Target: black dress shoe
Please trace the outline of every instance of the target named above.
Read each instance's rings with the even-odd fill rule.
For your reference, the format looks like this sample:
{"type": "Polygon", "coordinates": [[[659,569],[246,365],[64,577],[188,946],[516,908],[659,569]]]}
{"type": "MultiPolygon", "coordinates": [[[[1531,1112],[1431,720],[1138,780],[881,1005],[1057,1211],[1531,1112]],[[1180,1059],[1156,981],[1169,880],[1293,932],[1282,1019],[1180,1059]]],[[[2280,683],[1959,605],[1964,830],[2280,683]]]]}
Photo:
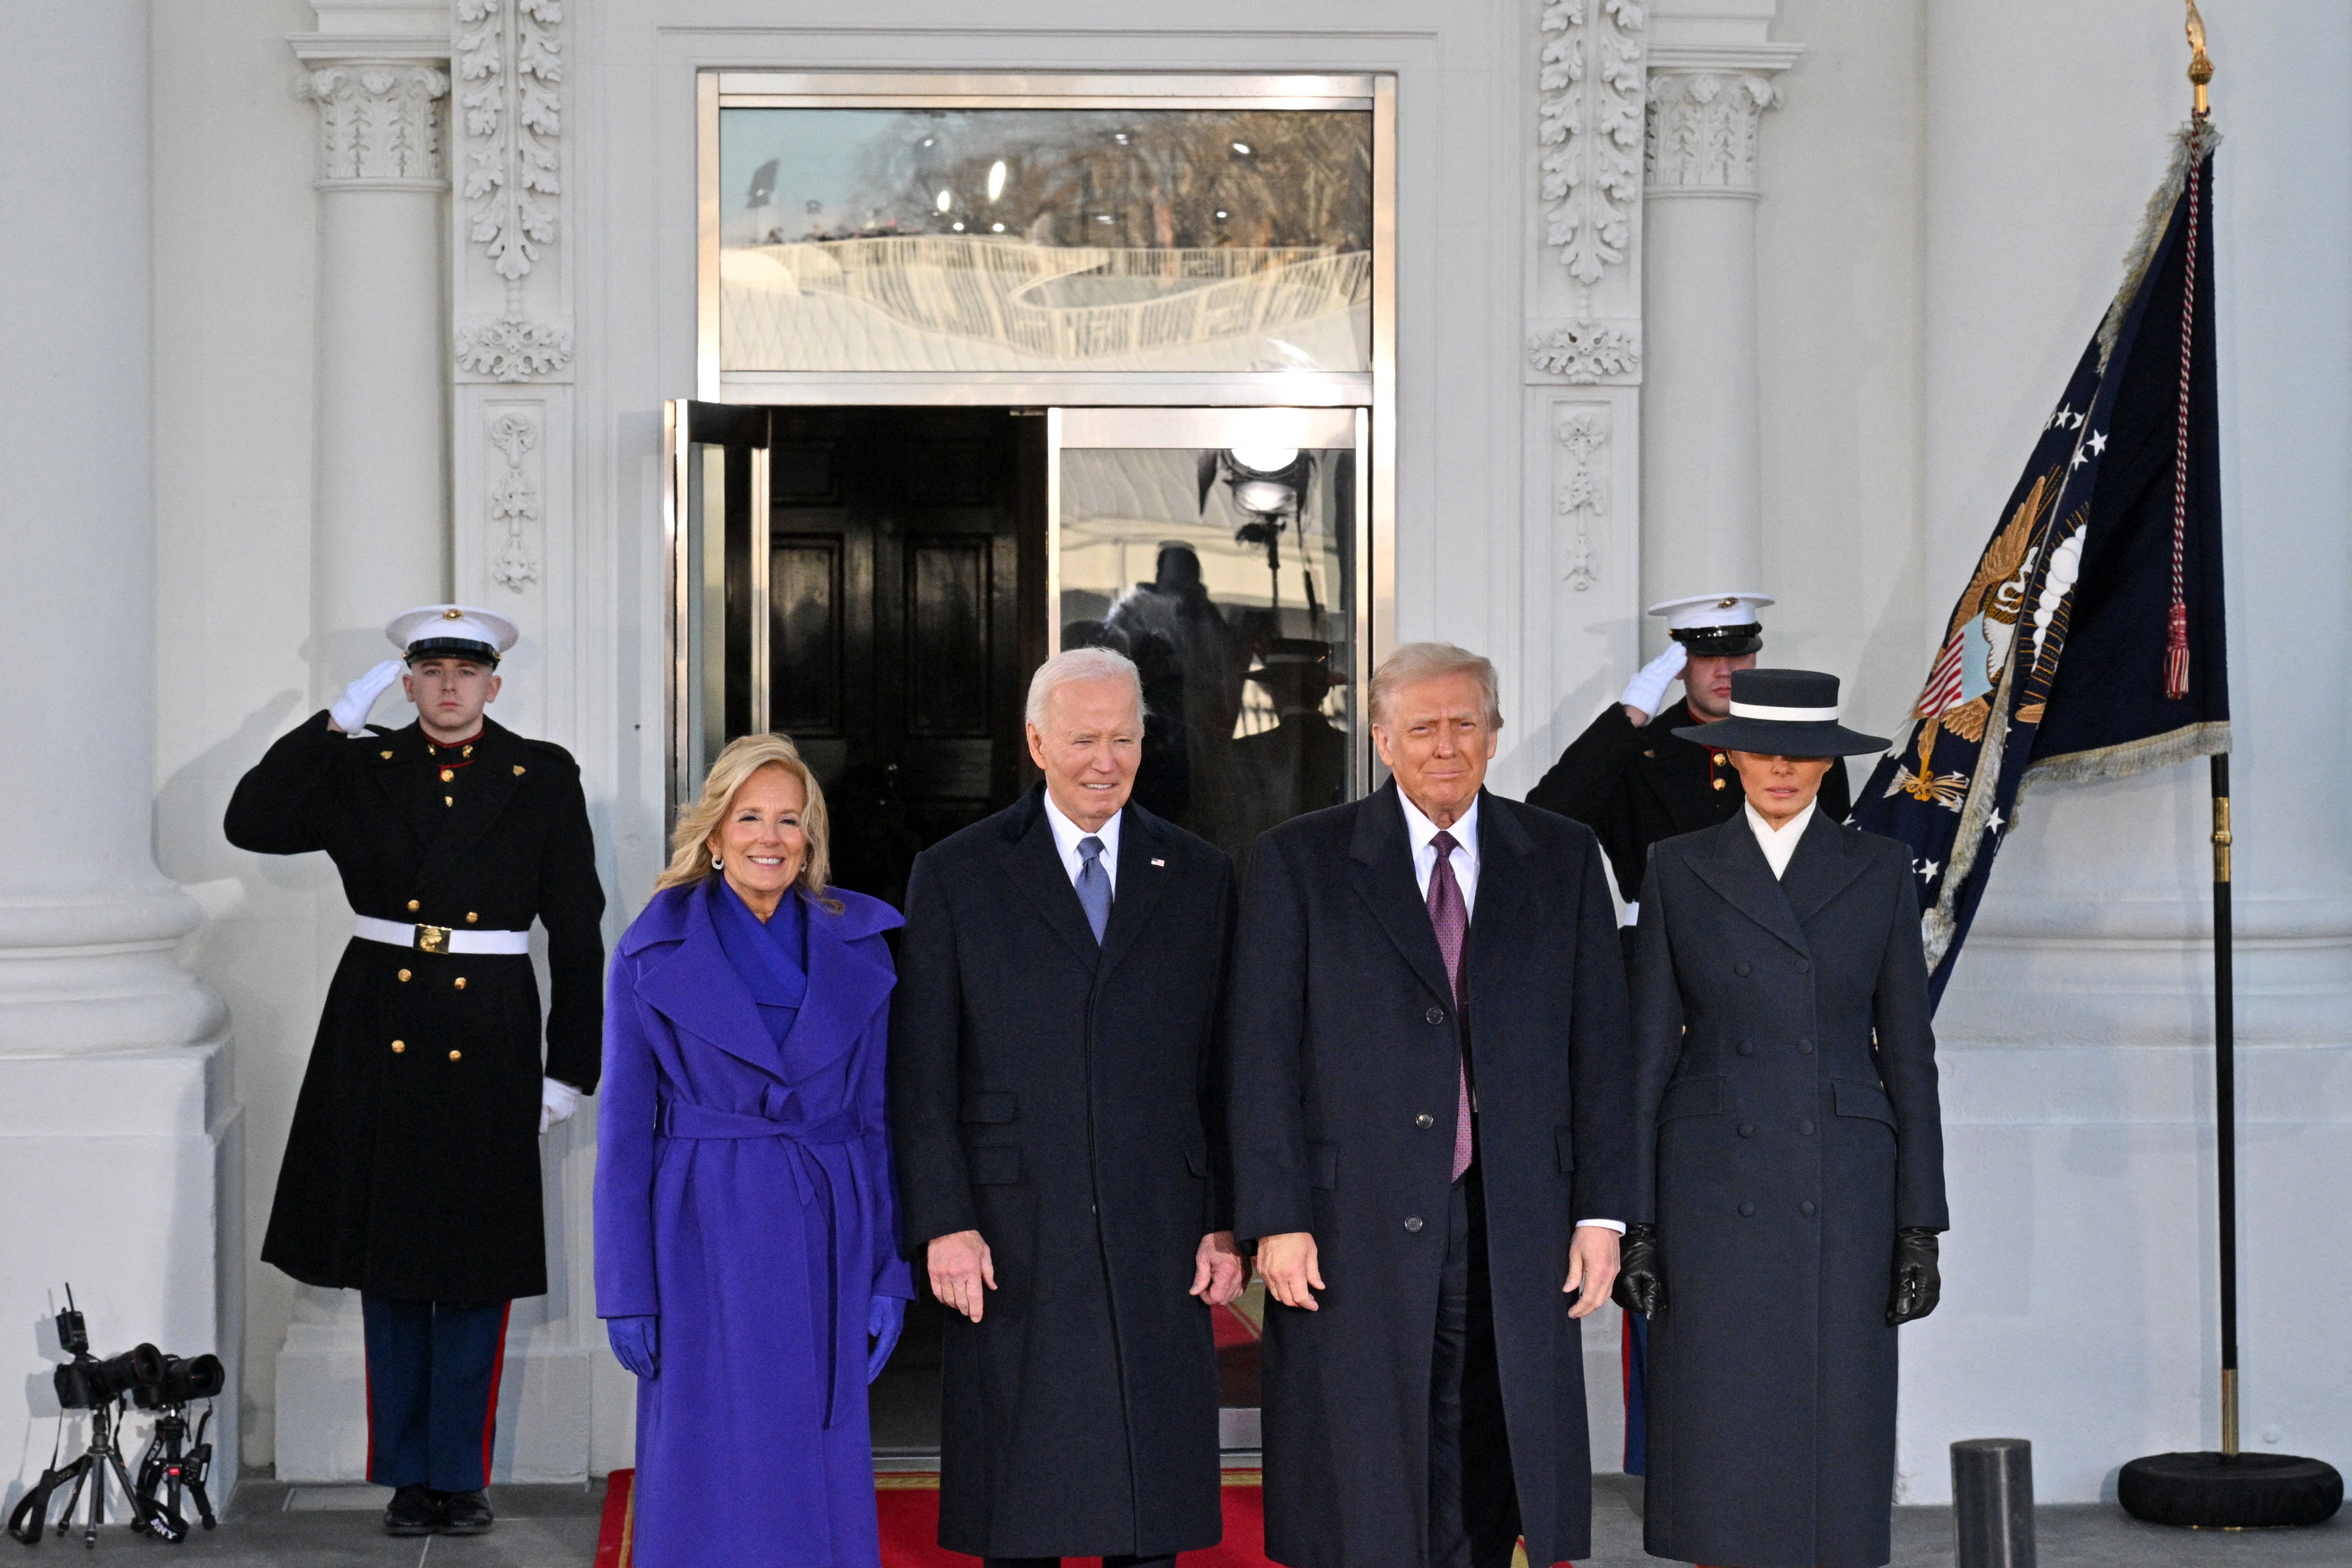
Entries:
{"type": "Polygon", "coordinates": [[[449,1535],[478,1535],[488,1532],[494,1524],[494,1515],[482,1490],[447,1493],[440,1507],[439,1533],[449,1535]]]}
{"type": "Polygon", "coordinates": [[[392,1536],[411,1537],[433,1534],[442,1525],[443,1507],[424,1484],[398,1488],[384,1514],[383,1522],[386,1532],[392,1536]]]}

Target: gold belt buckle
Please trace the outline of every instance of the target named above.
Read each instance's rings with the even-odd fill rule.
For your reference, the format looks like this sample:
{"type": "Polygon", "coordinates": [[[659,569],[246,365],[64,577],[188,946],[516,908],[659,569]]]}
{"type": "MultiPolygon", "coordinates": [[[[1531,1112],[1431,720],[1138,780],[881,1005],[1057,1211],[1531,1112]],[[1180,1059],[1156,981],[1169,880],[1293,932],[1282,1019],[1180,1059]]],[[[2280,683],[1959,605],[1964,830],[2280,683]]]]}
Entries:
{"type": "Polygon", "coordinates": [[[425,952],[439,954],[448,952],[453,928],[419,924],[415,927],[415,946],[425,952]]]}

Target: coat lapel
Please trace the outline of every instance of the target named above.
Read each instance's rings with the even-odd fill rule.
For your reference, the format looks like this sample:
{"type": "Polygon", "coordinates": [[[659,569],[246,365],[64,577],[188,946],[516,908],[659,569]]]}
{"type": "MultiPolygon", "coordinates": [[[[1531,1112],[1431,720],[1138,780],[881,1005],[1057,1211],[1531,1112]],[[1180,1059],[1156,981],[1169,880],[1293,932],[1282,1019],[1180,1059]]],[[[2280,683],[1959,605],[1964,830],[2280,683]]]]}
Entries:
{"type": "Polygon", "coordinates": [[[370,773],[395,814],[416,836],[420,847],[430,847],[440,829],[446,809],[440,805],[437,794],[428,795],[425,784],[431,752],[418,725],[413,722],[404,728],[368,736],[370,773]]]}
{"type": "Polygon", "coordinates": [[[1393,780],[1359,804],[1349,857],[1359,863],[1354,887],[1401,954],[1433,995],[1452,1000],[1454,994],[1427,908],[1419,892],[1397,788],[1393,780]]]}
{"type": "Polygon", "coordinates": [[[1000,843],[1009,878],[1036,909],[1044,921],[1091,968],[1102,953],[1063,863],[1043,805],[1044,786],[1040,784],[1010,814],[1000,843]]]}
{"type": "Polygon", "coordinates": [[[1164,825],[1131,803],[1123,811],[1116,888],[1100,953],[1099,973],[1106,975],[1125,956],[1147,925],[1152,910],[1168,888],[1167,847],[1153,854],[1155,845],[1163,844],[1169,836],[1164,825]]]}
{"type": "MultiPolygon", "coordinates": [[[[681,921],[683,941],[665,957],[646,964],[638,981],[639,994],[675,1025],[772,1078],[778,1076],[778,1056],[756,1005],[720,945],[709,906],[713,886],[708,880],[691,889],[681,921]]],[[[803,1009],[822,1005],[815,956],[822,944],[813,935],[817,921],[813,919],[808,995],[803,1009]]]]}
{"type": "Polygon", "coordinates": [[[1471,916],[1465,966],[1474,994],[1481,984],[1513,973],[1525,956],[1530,922],[1524,918],[1525,907],[1536,886],[1528,861],[1536,846],[1523,826],[1490,795],[1482,791],[1478,827],[1478,869],[1475,901],[1471,916]]]}
{"type": "Polygon", "coordinates": [[[1807,921],[1854,880],[1870,865],[1867,855],[1848,853],[1843,830],[1824,813],[1817,808],[1781,879],[1781,887],[1800,924],[1807,921]]]}
{"type": "Polygon", "coordinates": [[[815,904],[806,909],[807,989],[799,1011],[784,1040],[782,1053],[786,1071],[797,1081],[856,1046],[865,1027],[895,985],[895,973],[887,963],[855,950],[842,934],[843,919],[815,904]]]}
{"type": "Polygon", "coordinates": [[[1736,909],[1763,927],[1797,952],[1810,958],[1810,949],[1789,898],[1755,840],[1744,811],[1706,833],[1706,843],[1682,853],[1690,868],[1736,909]]]}
{"type": "Polygon", "coordinates": [[[432,837],[417,881],[420,885],[428,883],[468,852],[505,808],[528,768],[530,753],[511,732],[486,719],[469,764],[454,788],[455,805],[440,807],[444,817],[438,832],[432,837]]]}

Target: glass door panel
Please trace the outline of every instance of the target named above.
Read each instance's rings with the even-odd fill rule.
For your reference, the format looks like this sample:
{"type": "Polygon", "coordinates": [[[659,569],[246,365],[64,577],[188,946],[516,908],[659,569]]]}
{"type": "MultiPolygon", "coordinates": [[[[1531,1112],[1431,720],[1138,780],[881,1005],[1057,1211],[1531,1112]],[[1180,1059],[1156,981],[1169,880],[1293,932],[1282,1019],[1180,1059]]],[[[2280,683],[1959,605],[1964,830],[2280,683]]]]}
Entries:
{"type": "Polygon", "coordinates": [[[755,520],[765,516],[769,468],[767,409],[680,400],[665,405],[666,498],[672,584],[670,606],[670,816],[696,797],[710,763],[730,739],[766,727],[768,706],[767,618],[754,611],[767,601],[768,552],[754,549],[755,520]]]}
{"type": "Polygon", "coordinates": [[[1100,643],[1129,655],[1142,670],[1150,715],[1137,800],[1244,859],[1257,834],[1290,816],[1349,799],[1363,789],[1370,758],[1360,705],[1366,669],[1366,412],[1358,409],[1093,408],[1055,410],[1049,416],[1052,604],[1055,648],[1100,643]]]}

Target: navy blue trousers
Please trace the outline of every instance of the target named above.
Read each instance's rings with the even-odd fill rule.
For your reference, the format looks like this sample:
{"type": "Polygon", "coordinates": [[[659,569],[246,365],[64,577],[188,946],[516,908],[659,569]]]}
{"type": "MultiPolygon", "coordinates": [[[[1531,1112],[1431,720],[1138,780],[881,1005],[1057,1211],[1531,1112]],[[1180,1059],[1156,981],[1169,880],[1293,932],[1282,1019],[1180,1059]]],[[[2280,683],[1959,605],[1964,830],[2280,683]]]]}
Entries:
{"type": "Polygon", "coordinates": [[[395,1488],[421,1484],[442,1492],[474,1491],[486,1487],[494,1436],[497,1403],[510,1301],[468,1306],[400,1300],[362,1294],[370,1444],[367,1475],[376,1484],[395,1488]]]}

